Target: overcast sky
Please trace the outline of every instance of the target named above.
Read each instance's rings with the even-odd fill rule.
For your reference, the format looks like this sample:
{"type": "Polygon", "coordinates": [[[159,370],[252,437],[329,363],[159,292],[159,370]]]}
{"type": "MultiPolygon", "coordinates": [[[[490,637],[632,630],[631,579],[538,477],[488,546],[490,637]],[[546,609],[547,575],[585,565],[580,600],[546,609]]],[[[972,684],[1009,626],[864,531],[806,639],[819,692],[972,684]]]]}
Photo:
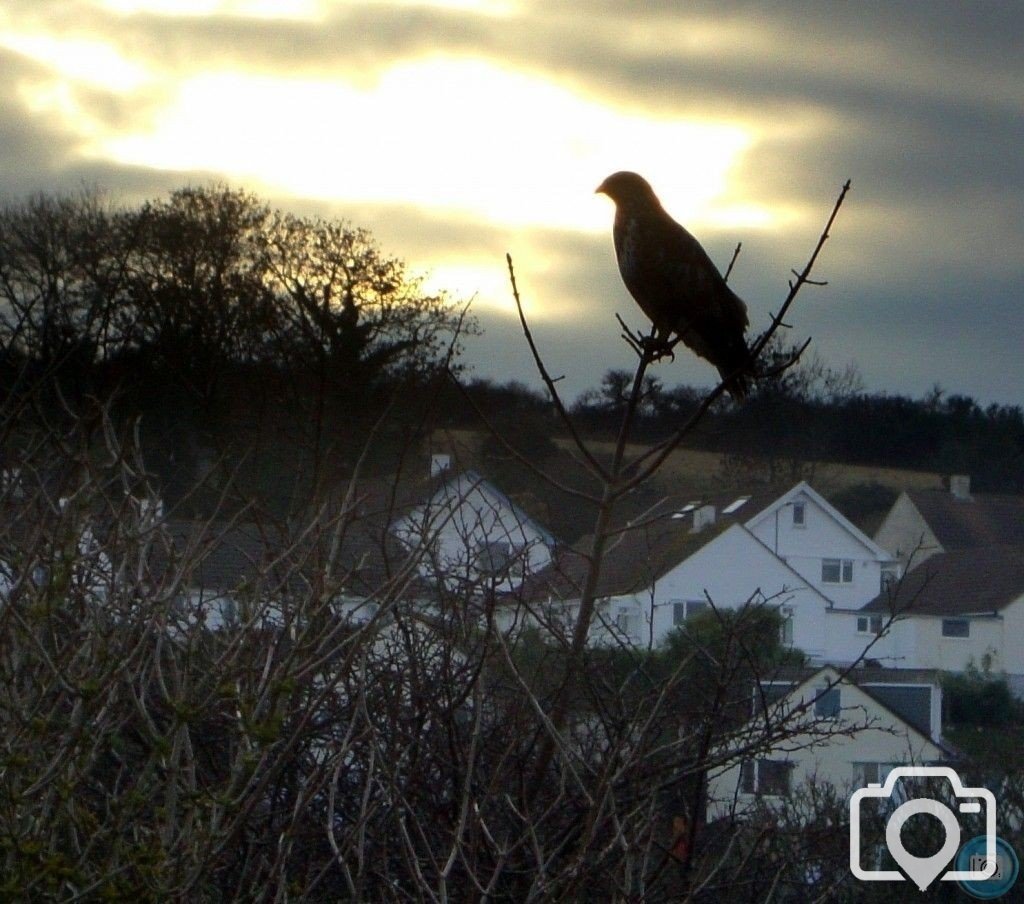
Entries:
{"type": "MultiPolygon", "coordinates": [[[[4,199],[92,184],[127,202],[217,178],[251,189],[282,208],[344,218],[373,230],[384,248],[459,297],[472,297],[486,335],[470,342],[467,355],[477,375],[535,381],[514,314],[503,255],[512,252],[526,306],[552,371],[564,375],[569,396],[597,382],[605,369],[630,365],[613,313],[644,323],[619,282],[610,239],[612,204],[592,191],[609,172],[630,168],[647,176],[669,211],[695,233],[723,269],[738,240],[744,249],[731,282],[749,306],[753,329],[760,329],[784,295],[790,268],[802,266],[846,177],[854,186],[815,274],[830,286],[805,290],[791,316],[794,340],[811,336],[819,355],[838,368],[855,362],[870,390],[921,395],[935,384],[989,402],[1024,403],[1024,2],[823,2],[621,2],[617,0],[484,0],[337,2],[330,0],[3,0],[0,12],[0,192],[4,199]]],[[[656,370],[664,383],[711,383],[711,367],[684,352],[656,370]]]]}

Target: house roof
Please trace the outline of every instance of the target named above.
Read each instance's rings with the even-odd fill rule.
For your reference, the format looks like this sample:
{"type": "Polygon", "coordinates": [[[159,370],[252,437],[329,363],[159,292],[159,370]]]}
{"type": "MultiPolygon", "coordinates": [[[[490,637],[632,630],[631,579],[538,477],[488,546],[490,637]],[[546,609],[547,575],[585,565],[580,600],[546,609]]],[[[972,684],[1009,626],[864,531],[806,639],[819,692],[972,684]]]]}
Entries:
{"type": "Polygon", "coordinates": [[[1001,545],[974,549],[958,549],[934,555],[908,573],[890,590],[882,593],[863,607],[861,611],[931,615],[967,615],[999,612],[1024,594],[1024,545],[1001,545]]]}
{"type": "Polygon", "coordinates": [[[362,596],[374,596],[396,576],[404,577],[403,568],[410,556],[398,542],[381,531],[379,523],[352,518],[335,519],[325,516],[294,528],[281,524],[245,522],[218,522],[169,519],[158,525],[150,563],[151,578],[164,581],[180,570],[183,586],[225,594],[246,585],[274,592],[302,592],[322,586],[330,564],[331,590],[362,596]]]}
{"type": "Polygon", "coordinates": [[[922,701],[912,701],[898,691],[909,685],[930,685],[936,688],[940,686],[939,674],[936,670],[868,668],[843,669],[827,664],[818,668],[782,670],[772,676],[772,683],[792,682],[784,695],[788,696],[811,684],[821,675],[828,673],[830,683],[838,680],[839,685],[848,684],[855,686],[881,708],[952,758],[959,756],[955,749],[935,737],[941,732],[932,732],[930,694],[927,706],[928,713],[922,712],[922,701]]]}
{"type": "Polygon", "coordinates": [[[805,496],[814,502],[820,509],[828,514],[852,537],[863,546],[879,561],[892,561],[893,557],[855,525],[805,481],[801,481],[788,491],[774,499],[767,507],[760,511],[746,522],[747,527],[753,528],[756,524],[780,509],[790,504],[800,496],[805,496]]]}
{"type": "Polygon", "coordinates": [[[938,490],[908,490],[907,495],[945,550],[962,549],[1011,544],[1024,546],[1024,496],[989,494],[976,494],[966,498],[958,498],[948,491],[938,490]]]}
{"type": "Polygon", "coordinates": [[[544,525],[540,523],[484,475],[477,471],[449,469],[429,477],[414,477],[404,474],[360,479],[355,486],[354,498],[356,511],[361,518],[371,518],[391,528],[438,499],[446,501],[476,489],[489,494],[510,511],[518,522],[530,526],[540,534],[549,547],[560,543],[544,525]],[[462,484],[462,490],[455,490],[456,484],[462,484]]]}
{"type": "MultiPolygon", "coordinates": [[[[615,528],[602,563],[597,592],[597,596],[620,596],[638,592],[649,587],[683,561],[734,525],[742,525],[752,512],[771,501],[763,495],[730,493],[722,496],[665,499],[641,516],[615,528]],[[694,530],[694,515],[708,504],[715,506],[715,522],[697,531],[694,530]],[[732,508],[739,499],[745,499],[742,504],[732,508]]],[[[581,588],[590,559],[581,551],[558,558],[552,565],[552,571],[560,573],[562,580],[551,584],[558,592],[570,595],[581,588]]],[[[590,549],[591,537],[586,537],[579,544],[579,549],[590,549]]]]}
{"type": "MultiPolygon", "coordinates": [[[[643,515],[616,528],[603,562],[597,590],[598,596],[619,596],[639,592],[650,587],[678,565],[736,524],[760,545],[764,545],[750,530],[757,522],[802,493],[830,514],[873,554],[888,561],[891,557],[832,506],[805,482],[800,482],[783,494],[763,492],[720,494],[702,497],[671,497],[663,500],[643,515]],[[715,522],[697,532],[693,530],[695,513],[707,504],[715,507],[715,522]]],[[[560,573],[560,579],[551,581],[550,591],[567,595],[578,594],[589,563],[587,556],[578,551],[575,557],[565,556],[551,567],[560,573]]],[[[780,563],[803,584],[807,581],[780,559],[780,563]]],[[[590,537],[585,537],[578,545],[579,550],[589,549],[590,537]]],[[[765,546],[770,555],[776,555],[765,546]]]]}

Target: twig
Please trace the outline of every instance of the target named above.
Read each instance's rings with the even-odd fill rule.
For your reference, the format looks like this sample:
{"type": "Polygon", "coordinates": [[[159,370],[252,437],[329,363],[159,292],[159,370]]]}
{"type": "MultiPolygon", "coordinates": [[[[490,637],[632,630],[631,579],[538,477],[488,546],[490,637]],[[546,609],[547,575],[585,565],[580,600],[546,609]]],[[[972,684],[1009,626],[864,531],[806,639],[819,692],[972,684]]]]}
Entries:
{"type": "Polygon", "coordinates": [[[594,474],[606,480],[609,476],[606,470],[585,445],[578,433],[558,393],[555,385],[556,381],[551,377],[539,353],[526,319],[516,281],[511,253],[507,253],[506,258],[513,295],[522,328],[539,373],[547,388],[561,420],[566,425],[575,444],[594,474]]]}
{"type": "Polygon", "coordinates": [[[785,316],[802,286],[809,281],[809,276],[819,254],[830,235],[830,230],[851,186],[849,178],[843,186],[827,222],[809,259],[802,271],[796,274],[796,282],[790,284],[790,290],[777,315],[772,315],[772,322],[768,329],[752,344],[750,356],[752,360],[756,360],[778,328],[784,321],[785,316]]]}
{"type": "Polygon", "coordinates": [[[496,428],[468,391],[459,381],[455,374],[448,370],[448,376],[492,436],[499,441],[506,451],[514,457],[517,461],[551,486],[560,491],[595,504],[600,502],[599,497],[574,488],[554,478],[512,445],[503,433],[496,428]]]}
{"type": "Polygon", "coordinates": [[[724,274],[723,279],[726,283],[727,282],[742,248],[742,242],[738,242],[728,266],[724,274]]]}

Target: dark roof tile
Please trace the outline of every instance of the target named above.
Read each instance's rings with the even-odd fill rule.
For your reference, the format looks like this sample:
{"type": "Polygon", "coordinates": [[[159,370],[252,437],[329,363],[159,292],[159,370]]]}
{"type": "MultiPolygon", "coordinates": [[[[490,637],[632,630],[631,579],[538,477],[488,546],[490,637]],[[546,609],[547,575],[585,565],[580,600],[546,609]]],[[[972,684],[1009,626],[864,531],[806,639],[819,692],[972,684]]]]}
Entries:
{"type": "Polygon", "coordinates": [[[865,611],[890,612],[935,615],[963,615],[999,612],[1024,593],[1024,545],[1003,545],[976,549],[959,549],[934,555],[904,576],[891,590],[884,592],[863,607],[865,611]]]}
{"type": "Polygon", "coordinates": [[[1011,495],[977,494],[965,499],[958,498],[946,491],[934,490],[910,490],[908,495],[945,550],[963,549],[1012,544],[1024,545],[1024,497],[1011,495]]]}

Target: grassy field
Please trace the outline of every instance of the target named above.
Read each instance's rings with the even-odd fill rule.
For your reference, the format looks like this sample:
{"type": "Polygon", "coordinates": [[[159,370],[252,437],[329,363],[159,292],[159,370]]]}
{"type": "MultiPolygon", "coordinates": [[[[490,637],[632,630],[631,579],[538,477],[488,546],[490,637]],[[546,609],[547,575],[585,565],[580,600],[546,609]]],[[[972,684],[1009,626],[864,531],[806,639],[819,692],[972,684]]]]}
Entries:
{"type": "MultiPolygon", "coordinates": [[[[803,476],[825,495],[856,485],[875,483],[893,490],[942,488],[942,476],[937,473],[894,468],[824,462],[805,462],[801,469],[803,476]]],[[[730,475],[730,464],[722,453],[680,448],[673,452],[658,475],[658,482],[704,491],[720,488],[730,475]]],[[[451,444],[457,456],[473,462],[485,434],[470,430],[443,431],[436,439],[451,444]]],[[[755,462],[742,473],[732,473],[733,480],[742,484],[744,476],[766,480],[770,470],[768,462],[755,462]]],[[[587,445],[598,457],[610,457],[614,447],[613,441],[590,440],[587,445]]],[[[640,444],[629,444],[628,457],[636,457],[648,448],[640,444]]],[[[555,442],[562,448],[571,451],[572,443],[570,439],[556,438],[555,442]]]]}

